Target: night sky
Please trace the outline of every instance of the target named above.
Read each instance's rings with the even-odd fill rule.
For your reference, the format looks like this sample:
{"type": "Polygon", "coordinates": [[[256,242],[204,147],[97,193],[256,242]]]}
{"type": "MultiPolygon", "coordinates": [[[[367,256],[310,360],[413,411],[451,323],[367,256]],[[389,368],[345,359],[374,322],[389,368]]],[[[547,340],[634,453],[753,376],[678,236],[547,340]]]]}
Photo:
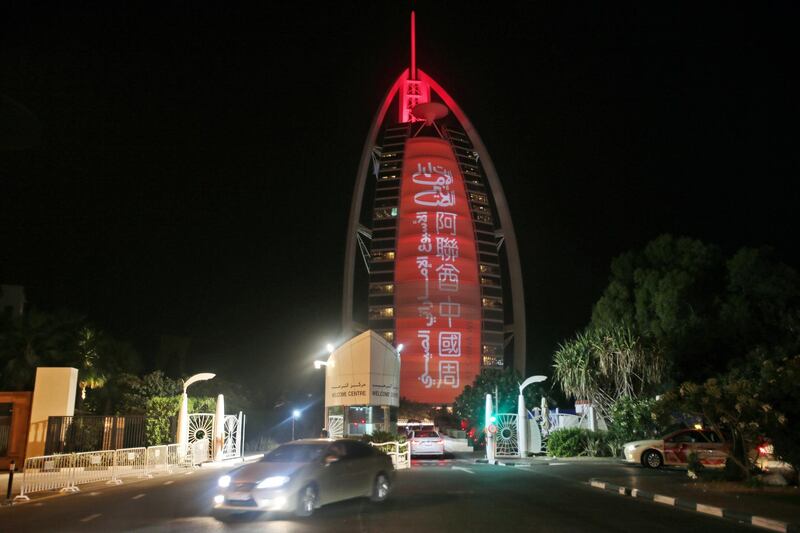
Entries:
{"type": "MultiPolygon", "coordinates": [[[[151,365],[160,334],[192,337],[190,370],[209,370],[249,385],[279,389],[312,372],[309,362],[339,333],[343,253],[350,200],[362,144],[379,100],[408,61],[408,2],[261,3],[247,8],[219,2],[118,2],[79,4],[11,1],[0,13],[0,94],[23,105],[39,120],[42,141],[28,149],[0,151],[0,282],[25,285],[30,303],[46,311],[64,307],[81,312],[119,338],[131,339],[151,365]]],[[[704,13],[692,4],[562,5],[417,1],[418,63],[452,94],[477,127],[494,160],[509,201],[521,253],[528,314],[529,359],[540,372],[557,344],[584,326],[608,279],[610,259],[667,231],[719,244],[729,253],[742,246],[772,245],[785,262],[800,267],[797,243],[798,157],[797,7],[775,3],[738,12],[726,2],[704,13]]],[[[6,99],[2,128],[15,127],[6,99]]]]}

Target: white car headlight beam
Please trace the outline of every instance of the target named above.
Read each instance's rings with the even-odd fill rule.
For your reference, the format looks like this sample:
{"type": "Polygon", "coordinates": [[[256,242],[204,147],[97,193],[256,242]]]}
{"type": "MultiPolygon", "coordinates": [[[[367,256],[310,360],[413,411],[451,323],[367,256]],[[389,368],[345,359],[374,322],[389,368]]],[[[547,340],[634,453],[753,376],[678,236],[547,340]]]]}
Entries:
{"type": "Polygon", "coordinates": [[[231,482],[231,477],[228,475],[223,475],[225,476],[221,476],[218,480],[218,486],[221,488],[228,488],[231,482]]]}
{"type": "Polygon", "coordinates": [[[265,479],[258,484],[256,488],[262,489],[267,488],[276,488],[284,485],[291,479],[287,476],[272,476],[265,479]]]}

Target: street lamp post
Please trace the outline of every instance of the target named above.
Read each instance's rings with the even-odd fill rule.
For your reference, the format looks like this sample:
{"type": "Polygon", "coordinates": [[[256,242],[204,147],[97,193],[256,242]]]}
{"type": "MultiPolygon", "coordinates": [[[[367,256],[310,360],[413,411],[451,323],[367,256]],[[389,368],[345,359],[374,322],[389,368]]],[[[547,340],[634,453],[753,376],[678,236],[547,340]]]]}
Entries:
{"type": "Polygon", "coordinates": [[[185,455],[187,449],[189,433],[188,401],[187,390],[190,385],[196,382],[214,378],[216,374],[210,373],[200,373],[192,376],[184,381],[182,399],[178,419],[178,432],[177,439],[181,452],[185,455]]]}
{"type": "Polygon", "coordinates": [[[300,410],[296,409],[292,411],[292,441],[296,440],[295,439],[295,421],[299,418],[301,414],[300,410]]]}
{"type": "Polygon", "coordinates": [[[541,375],[537,375],[527,378],[519,387],[517,422],[518,446],[518,454],[520,458],[526,457],[527,447],[527,421],[526,410],[524,402],[523,391],[528,385],[545,381],[548,377],[541,375]]]}

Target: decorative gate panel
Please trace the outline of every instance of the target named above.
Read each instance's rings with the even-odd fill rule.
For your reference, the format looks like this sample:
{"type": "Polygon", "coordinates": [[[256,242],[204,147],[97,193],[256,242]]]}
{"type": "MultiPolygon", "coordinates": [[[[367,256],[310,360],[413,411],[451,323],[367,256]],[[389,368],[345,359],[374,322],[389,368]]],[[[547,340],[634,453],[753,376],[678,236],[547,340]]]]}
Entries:
{"type": "Polygon", "coordinates": [[[330,438],[341,438],[343,435],[343,430],[344,424],[342,415],[334,415],[328,417],[328,434],[330,438]]]}
{"type": "Polygon", "coordinates": [[[242,428],[241,413],[238,415],[225,415],[224,424],[223,459],[232,458],[241,456],[242,436],[242,428]]]}
{"type": "Polygon", "coordinates": [[[495,457],[518,457],[519,453],[518,437],[517,432],[517,414],[497,414],[496,452],[495,457]]]}
{"type": "MultiPolygon", "coordinates": [[[[214,419],[215,415],[206,413],[189,414],[189,430],[188,441],[191,449],[203,449],[207,451],[207,458],[204,460],[212,460],[212,442],[214,419]],[[205,445],[196,446],[195,443],[201,443],[205,441],[205,445]]],[[[194,458],[194,462],[200,462],[198,458],[194,458]]]]}

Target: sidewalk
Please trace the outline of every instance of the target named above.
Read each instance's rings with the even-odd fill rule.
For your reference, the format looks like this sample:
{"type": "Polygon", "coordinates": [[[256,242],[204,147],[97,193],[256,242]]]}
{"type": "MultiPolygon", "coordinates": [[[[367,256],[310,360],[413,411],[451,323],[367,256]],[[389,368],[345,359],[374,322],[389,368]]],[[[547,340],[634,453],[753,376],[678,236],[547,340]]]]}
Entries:
{"type": "Polygon", "coordinates": [[[630,495],[632,489],[654,495],[661,495],[686,502],[724,509],[732,514],[751,515],[777,520],[795,525],[800,524],[800,487],[747,487],[740,483],[691,481],[684,472],[662,472],[668,475],[632,475],[628,474],[606,475],[593,481],[608,483],[628,489],[627,494],[630,495]]]}

